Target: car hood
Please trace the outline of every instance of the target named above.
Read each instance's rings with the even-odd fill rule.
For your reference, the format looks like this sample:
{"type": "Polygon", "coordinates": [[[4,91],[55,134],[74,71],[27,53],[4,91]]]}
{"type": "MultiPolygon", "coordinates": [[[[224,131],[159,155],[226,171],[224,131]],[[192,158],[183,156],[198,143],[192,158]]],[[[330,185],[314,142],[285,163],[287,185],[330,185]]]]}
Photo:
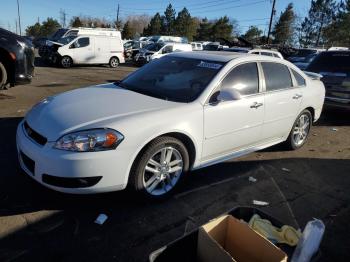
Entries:
{"type": "Polygon", "coordinates": [[[109,123],[108,121],[114,122],[123,117],[174,107],[180,103],[178,103],[162,100],[144,95],[118,87],[113,84],[106,84],[97,86],[78,89],[45,99],[33,107],[26,116],[26,120],[31,128],[48,139],[48,141],[56,141],[58,138],[67,133],[88,128],[102,128],[108,126],[99,126],[99,122],[109,123]]]}

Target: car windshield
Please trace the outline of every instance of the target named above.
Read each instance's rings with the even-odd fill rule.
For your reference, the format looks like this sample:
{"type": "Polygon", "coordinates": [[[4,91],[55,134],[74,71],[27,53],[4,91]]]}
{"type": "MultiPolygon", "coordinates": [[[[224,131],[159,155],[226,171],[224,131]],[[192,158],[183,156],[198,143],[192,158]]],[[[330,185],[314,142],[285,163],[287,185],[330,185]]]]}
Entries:
{"type": "Polygon", "coordinates": [[[76,38],[78,37],[76,36],[66,36],[68,37],[64,37],[58,40],[57,41],[57,42],[65,45],[69,43],[75,39],[76,38]]]}
{"type": "Polygon", "coordinates": [[[69,29],[65,29],[61,28],[62,29],[58,29],[52,36],[51,39],[54,41],[56,41],[60,39],[68,30],[69,29]]]}
{"type": "Polygon", "coordinates": [[[193,101],[198,98],[198,97],[208,85],[213,78],[220,70],[224,64],[221,62],[179,57],[166,56],[144,66],[132,74],[116,85],[129,90],[153,97],[176,102],[188,103],[193,101]]]}
{"type": "Polygon", "coordinates": [[[207,44],[209,45],[205,45],[203,49],[209,51],[216,51],[217,50],[219,46],[217,45],[207,44]]]}
{"type": "Polygon", "coordinates": [[[349,77],[350,73],[350,52],[325,52],[327,53],[322,53],[313,60],[307,69],[309,71],[319,73],[325,72],[340,73],[346,73],[349,77]]]}
{"type": "Polygon", "coordinates": [[[143,48],[149,51],[152,51],[156,52],[160,50],[164,45],[164,43],[152,43],[147,45],[143,48]]]}
{"type": "Polygon", "coordinates": [[[317,53],[317,50],[309,49],[299,49],[295,55],[292,56],[299,57],[305,57],[309,55],[317,53]]]}

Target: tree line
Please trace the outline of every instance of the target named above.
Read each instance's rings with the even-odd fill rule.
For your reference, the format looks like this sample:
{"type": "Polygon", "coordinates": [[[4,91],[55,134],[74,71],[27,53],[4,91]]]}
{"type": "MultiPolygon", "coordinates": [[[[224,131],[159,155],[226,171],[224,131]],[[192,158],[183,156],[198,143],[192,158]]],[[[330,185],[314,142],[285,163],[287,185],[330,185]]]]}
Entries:
{"type": "MultiPolygon", "coordinates": [[[[240,34],[240,30],[238,22],[225,16],[215,19],[210,20],[206,18],[193,17],[186,7],[177,13],[170,3],[162,14],[158,13],[151,17],[147,15],[136,15],[127,17],[124,21],[108,21],[103,18],[95,18],[84,16],[76,16],[71,19],[70,24],[71,27],[96,27],[117,28],[122,31],[123,38],[130,39],[141,36],[160,35],[185,36],[191,41],[215,41],[221,39],[231,40],[236,37],[241,36],[253,44],[259,45],[265,44],[269,41],[258,26],[251,26],[244,34],[240,34]]],[[[339,2],[335,0],[311,0],[311,5],[305,17],[301,17],[296,14],[293,4],[289,3],[283,11],[278,15],[273,27],[271,38],[269,43],[280,45],[284,45],[293,46],[298,45],[303,47],[316,46],[350,46],[350,0],[343,0],[339,2]]],[[[46,21],[29,26],[26,30],[27,35],[36,37],[49,35],[60,27],[58,21],[49,17],[46,21]]]]}

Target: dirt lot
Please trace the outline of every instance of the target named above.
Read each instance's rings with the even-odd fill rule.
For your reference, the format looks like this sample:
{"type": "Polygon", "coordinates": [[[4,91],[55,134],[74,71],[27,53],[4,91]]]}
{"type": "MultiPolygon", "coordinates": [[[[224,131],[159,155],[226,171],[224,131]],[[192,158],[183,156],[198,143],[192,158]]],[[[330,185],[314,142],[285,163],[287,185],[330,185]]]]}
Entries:
{"type": "Polygon", "coordinates": [[[306,146],[300,150],[291,152],[285,151],[279,146],[191,173],[174,197],[163,202],[145,204],[135,200],[129,192],[120,192],[88,196],[65,195],[51,191],[36,183],[20,171],[16,156],[15,139],[15,128],[28,109],[44,97],[79,87],[118,80],[135,69],[131,66],[122,66],[117,69],[112,69],[105,67],[76,67],[68,70],[46,67],[37,67],[35,77],[32,84],[0,92],[0,164],[1,168],[0,197],[0,261],[116,261],[146,261],[149,253],[212,218],[237,206],[251,205],[253,199],[267,201],[270,205],[262,209],[284,222],[294,226],[303,228],[308,220],[314,217],[322,219],[326,224],[326,233],[322,243],[321,261],[348,261],[350,241],[350,205],[349,187],[350,183],[350,121],[349,112],[341,111],[326,111],[317,125],[313,127],[310,138],[306,146]],[[107,222],[101,226],[94,224],[94,220],[100,212],[109,215],[107,222]],[[249,175],[258,179],[255,184],[248,181],[249,175]]]}

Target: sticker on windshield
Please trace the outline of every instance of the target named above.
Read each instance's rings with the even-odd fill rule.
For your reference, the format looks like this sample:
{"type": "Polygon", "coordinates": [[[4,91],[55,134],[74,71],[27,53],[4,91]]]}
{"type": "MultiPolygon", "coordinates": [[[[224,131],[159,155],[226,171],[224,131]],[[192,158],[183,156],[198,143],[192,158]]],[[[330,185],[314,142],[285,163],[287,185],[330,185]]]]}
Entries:
{"type": "Polygon", "coordinates": [[[213,69],[217,70],[221,68],[223,66],[220,64],[213,63],[202,61],[196,66],[207,68],[213,69]]]}

